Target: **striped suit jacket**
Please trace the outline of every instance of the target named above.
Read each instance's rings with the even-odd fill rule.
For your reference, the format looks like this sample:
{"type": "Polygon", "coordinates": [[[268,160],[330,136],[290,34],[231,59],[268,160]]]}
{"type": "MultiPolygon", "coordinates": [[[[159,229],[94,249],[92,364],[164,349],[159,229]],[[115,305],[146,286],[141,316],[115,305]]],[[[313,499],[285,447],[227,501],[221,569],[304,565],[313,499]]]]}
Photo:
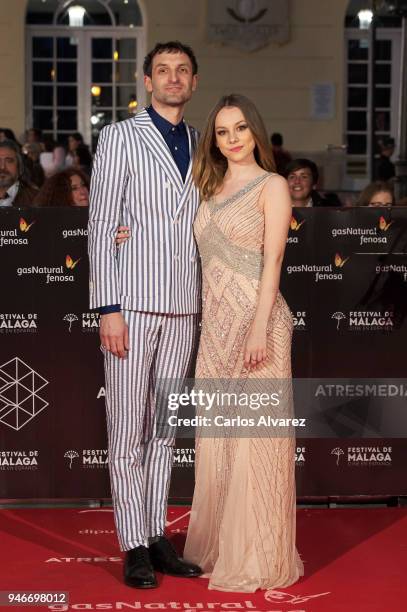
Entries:
{"type": "Polygon", "coordinates": [[[94,308],[119,303],[123,309],[159,313],[188,314],[200,312],[200,266],[193,230],[193,222],[199,202],[199,194],[192,181],[192,156],[198,140],[198,132],[187,125],[191,156],[187,175],[184,183],[168,146],[144,109],[133,118],[104,127],[101,132],[94,161],[91,181],[88,235],[90,270],[90,307],[94,308]],[[131,238],[118,248],[114,243],[119,223],[131,227],[131,238]]]}

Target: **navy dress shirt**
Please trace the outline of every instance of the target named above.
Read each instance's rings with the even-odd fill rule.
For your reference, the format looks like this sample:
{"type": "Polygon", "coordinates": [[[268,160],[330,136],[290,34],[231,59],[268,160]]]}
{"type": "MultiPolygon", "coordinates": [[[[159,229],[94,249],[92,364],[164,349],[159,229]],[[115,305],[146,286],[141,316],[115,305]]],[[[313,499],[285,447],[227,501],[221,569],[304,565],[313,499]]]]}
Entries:
{"type": "MultiPolygon", "coordinates": [[[[150,105],[146,110],[155,126],[161,134],[170,151],[184,182],[187,174],[190,160],[189,142],[185,124],[183,120],[176,125],[174,125],[162,116],[150,105]]],[[[120,305],[116,304],[99,308],[99,314],[108,314],[114,312],[120,312],[120,305]]]]}

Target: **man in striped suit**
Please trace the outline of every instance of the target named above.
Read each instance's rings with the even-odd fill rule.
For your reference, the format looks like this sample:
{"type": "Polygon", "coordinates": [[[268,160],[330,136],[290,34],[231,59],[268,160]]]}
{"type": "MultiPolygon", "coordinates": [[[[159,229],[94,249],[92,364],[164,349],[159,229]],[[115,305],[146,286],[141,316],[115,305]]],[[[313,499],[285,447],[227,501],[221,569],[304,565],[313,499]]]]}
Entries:
{"type": "Polygon", "coordinates": [[[199,201],[198,193],[192,182],[192,155],[197,142],[197,132],[183,122],[183,109],[197,86],[197,63],[192,50],[178,41],[157,45],[146,57],[144,63],[145,86],[152,95],[151,106],[133,118],[105,127],[100,135],[92,172],[89,219],[90,308],[99,308],[101,315],[100,337],[105,359],[106,396],[110,475],[116,527],[120,546],[125,553],[124,578],[127,585],[139,588],[151,588],[157,586],[154,570],[173,575],[193,577],[201,574],[201,569],[180,559],[164,535],[167,499],[172,461],[173,434],[160,435],[157,429],[157,381],[161,379],[183,379],[187,374],[195,348],[200,307],[200,270],[192,226],[199,201]],[[131,227],[131,238],[117,249],[115,239],[119,223],[131,227]]]}

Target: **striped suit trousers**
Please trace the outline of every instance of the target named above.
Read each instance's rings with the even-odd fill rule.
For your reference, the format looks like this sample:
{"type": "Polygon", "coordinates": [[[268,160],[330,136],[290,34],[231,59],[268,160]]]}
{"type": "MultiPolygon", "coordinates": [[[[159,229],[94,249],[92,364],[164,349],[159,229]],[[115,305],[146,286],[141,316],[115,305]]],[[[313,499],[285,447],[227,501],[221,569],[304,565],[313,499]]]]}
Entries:
{"type": "Polygon", "coordinates": [[[171,315],[122,310],[123,315],[129,328],[129,340],[130,350],[126,359],[120,359],[105,351],[106,402],[110,476],[116,528],[121,550],[129,550],[140,545],[148,546],[148,539],[164,532],[175,436],[159,437],[156,430],[156,381],[160,379],[183,379],[190,369],[198,337],[198,315],[171,315]]]}

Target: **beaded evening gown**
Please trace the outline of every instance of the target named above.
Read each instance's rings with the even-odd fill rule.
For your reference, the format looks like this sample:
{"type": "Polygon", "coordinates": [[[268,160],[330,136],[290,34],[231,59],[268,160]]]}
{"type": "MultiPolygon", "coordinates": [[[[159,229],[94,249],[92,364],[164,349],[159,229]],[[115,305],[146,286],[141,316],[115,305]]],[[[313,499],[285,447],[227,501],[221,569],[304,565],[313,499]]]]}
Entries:
{"type": "MultiPolygon", "coordinates": [[[[208,588],[225,591],[249,592],[292,585],[303,573],[303,566],[295,547],[295,441],[293,437],[240,437],[233,434],[226,437],[206,437],[198,434],[196,445],[196,482],[184,557],[201,566],[210,579],[208,588]]],[[[278,294],[267,328],[267,351],[270,359],[260,368],[247,374],[243,365],[243,349],[246,336],[255,312],[262,266],[264,215],[259,206],[259,196],[269,174],[264,174],[250,182],[241,190],[223,202],[217,203],[212,199],[201,203],[194,226],[202,262],[203,282],[203,302],[202,327],[195,379],[245,379],[277,379],[291,380],[292,315],[282,295],[278,294]]]]}

